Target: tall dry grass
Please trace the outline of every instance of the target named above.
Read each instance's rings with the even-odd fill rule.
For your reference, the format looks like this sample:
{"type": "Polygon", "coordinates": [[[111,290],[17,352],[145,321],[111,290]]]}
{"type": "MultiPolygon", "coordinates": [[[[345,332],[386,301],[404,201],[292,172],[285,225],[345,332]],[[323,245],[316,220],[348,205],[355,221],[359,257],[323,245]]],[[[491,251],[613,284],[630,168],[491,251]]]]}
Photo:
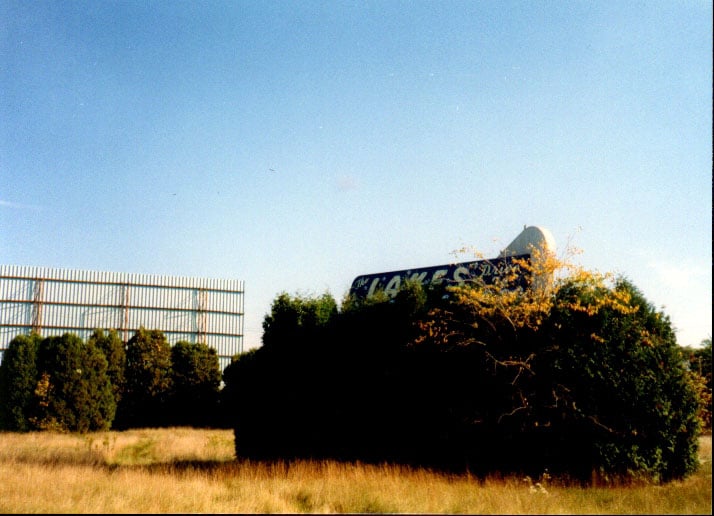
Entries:
{"type": "Polygon", "coordinates": [[[532,479],[512,477],[481,480],[465,475],[449,475],[429,470],[392,465],[372,465],[329,461],[259,462],[236,460],[233,454],[233,436],[231,431],[172,428],[74,435],[39,433],[22,434],[0,433],[0,512],[9,513],[388,513],[571,514],[712,514],[711,436],[702,438],[701,467],[696,474],[686,479],[661,486],[648,485],[608,488],[586,488],[557,485],[549,478],[532,479]]]}

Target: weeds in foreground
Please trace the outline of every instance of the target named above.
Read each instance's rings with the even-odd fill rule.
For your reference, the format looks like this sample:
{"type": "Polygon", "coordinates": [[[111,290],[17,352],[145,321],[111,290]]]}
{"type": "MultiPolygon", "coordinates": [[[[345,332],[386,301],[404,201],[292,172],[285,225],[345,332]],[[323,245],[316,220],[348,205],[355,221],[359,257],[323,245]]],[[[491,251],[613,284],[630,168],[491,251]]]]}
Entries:
{"type": "Polygon", "coordinates": [[[663,485],[642,485],[585,488],[562,485],[545,472],[537,478],[497,477],[478,479],[469,475],[449,475],[429,470],[389,464],[340,463],[333,461],[294,461],[260,462],[236,459],[233,454],[233,435],[230,430],[166,429],[148,429],[80,435],[39,433],[22,434],[0,433],[0,511],[6,513],[380,513],[594,514],[712,514],[711,436],[701,438],[700,470],[689,478],[663,485]]]}

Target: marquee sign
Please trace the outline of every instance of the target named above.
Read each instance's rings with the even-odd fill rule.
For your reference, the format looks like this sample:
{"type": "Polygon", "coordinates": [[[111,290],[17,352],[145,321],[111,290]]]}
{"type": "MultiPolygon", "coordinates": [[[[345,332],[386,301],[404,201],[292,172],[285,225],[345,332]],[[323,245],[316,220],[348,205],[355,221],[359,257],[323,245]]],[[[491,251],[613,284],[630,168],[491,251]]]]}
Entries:
{"type": "MultiPolygon", "coordinates": [[[[519,254],[510,256],[491,259],[396,271],[362,275],[355,278],[350,289],[350,294],[355,297],[361,299],[369,298],[379,291],[383,291],[388,297],[393,298],[397,293],[402,283],[408,280],[418,280],[424,285],[445,283],[456,285],[479,278],[487,284],[492,284],[497,277],[513,270],[517,265],[513,263],[514,259],[529,259],[531,254],[519,254]]],[[[522,272],[513,288],[526,287],[526,276],[522,272]]]]}

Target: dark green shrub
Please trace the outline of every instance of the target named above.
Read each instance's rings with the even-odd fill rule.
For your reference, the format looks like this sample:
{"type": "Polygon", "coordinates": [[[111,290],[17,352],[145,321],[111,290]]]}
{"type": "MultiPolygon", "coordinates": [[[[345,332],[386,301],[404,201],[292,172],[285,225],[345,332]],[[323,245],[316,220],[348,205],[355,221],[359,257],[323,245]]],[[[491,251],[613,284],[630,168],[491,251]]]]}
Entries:
{"type": "Polygon", "coordinates": [[[217,354],[215,350],[202,343],[191,343],[184,341],[180,341],[171,348],[171,388],[170,399],[173,424],[186,426],[203,427],[217,424],[218,397],[221,378],[220,368],[217,354]]]}
{"type": "Polygon", "coordinates": [[[667,316],[655,310],[629,282],[621,280],[610,286],[605,277],[582,272],[557,282],[543,282],[539,291],[503,289],[496,285],[470,284],[451,290],[449,298],[407,283],[394,300],[358,301],[347,298],[342,311],[307,334],[300,327],[299,310],[292,310],[289,296],[278,298],[278,311],[286,317],[270,317],[271,344],[238,358],[225,372],[225,406],[230,408],[236,435],[236,451],[239,456],[285,458],[294,456],[329,457],[348,460],[391,461],[488,473],[496,471],[540,475],[546,470],[585,481],[645,478],[660,482],[688,475],[696,466],[699,402],[667,316]]]}
{"type": "Polygon", "coordinates": [[[111,382],[115,401],[118,405],[124,390],[125,382],[126,354],[125,347],[118,333],[115,329],[111,329],[106,333],[100,329],[96,329],[88,339],[88,344],[93,344],[103,352],[108,363],[107,368],[107,373],[111,382]]]}
{"type": "Polygon", "coordinates": [[[37,382],[37,369],[36,364],[38,347],[42,337],[35,332],[28,336],[20,335],[14,338],[9,344],[3,355],[2,363],[0,363],[0,428],[9,431],[29,431],[32,427],[29,418],[33,407],[34,393],[37,382]]]}
{"type": "Polygon", "coordinates": [[[164,334],[158,330],[146,330],[142,326],[132,337],[127,344],[126,355],[125,386],[124,393],[120,401],[117,416],[116,427],[123,428],[144,426],[155,427],[167,426],[171,423],[168,404],[171,390],[171,348],[164,334]]]}
{"type": "Polygon", "coordinates": [[[626,301],[625,310],[606,305],[593,313],[575,307],[593,303],[584,299],[590,292],[573,284],[562,288],[545,331],[548,346],[538,361],[538,373],[545,377],[554,395],[540,404],[554,403],[559,406],[561,433],[567,434],[572,467],[590,469],[603,478],[629,478],[643,476],[657,480],[680,478],[692,472],[697,467],[698,401],[668,317],[655,309],[631,283],[620,279],[611,292],[595,293],[601,296],[615,295],[626,301]]]}
{"type": "Polygon", "coordinates": [[[315,298],[300,295],[292,296],[286,293],[281,293],[276,297],[271,307],[271,313],[265,316],[263,323],[263,345],[268,348],[302,344],[315,338],[321,330],[325,328],[337,314],[337,305],[333,297],[327,293],[315,298]]]}
{"type": "Polygon", "coordinates": [[[86,344],[76,335],[67,333],[59,337],[47,337],[40,344],[37,356],[37,385],[35,391],[36,403],[31,420],[36,429],[84,432],[109,429],[114,418],[116,407],[107,370],[107,362],[102,351],[91,343],[86,344]]]}
{"type": "Polygon", "coordinates": [[[712,426],[712,341],[710,338],[702,341],[699,347],[694,348],[687,346],[682,348],[684,359],[693,377],[694,388],[698,394],[700,401],[700,408],[699,417],[705,430],[711,432],[712,426]]]}

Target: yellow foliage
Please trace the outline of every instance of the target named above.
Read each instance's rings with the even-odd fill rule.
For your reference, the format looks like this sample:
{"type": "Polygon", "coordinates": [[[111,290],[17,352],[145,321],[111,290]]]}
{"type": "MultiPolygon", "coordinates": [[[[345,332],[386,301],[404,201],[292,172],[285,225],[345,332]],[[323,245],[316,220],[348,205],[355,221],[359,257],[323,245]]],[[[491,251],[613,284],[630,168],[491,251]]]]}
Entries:
{"type": "Polygon", "coordinates": [[[475,317],[490,320],[505,319],[515,328],[527,327],[533,329],[538,328],[552,307],[557,274],[567,264],[545,249],[533,249],[530,260],[521,258],[514,258],[512,266],[505,270],[489,284],[480,278],[466,284],[449,288],[457,304],[469,307],[475,317]],[[530,278],[529,287],[523,288],[511,288],[523,274],[530,278]]]}
{"type": "MultiPolygon", "coordinates": [[[[622,314],[631,314],[638,310],[638,306],[632,306],[629,292],[614,287],[614,276],[610,273],[601,273],[586,270],[573,262],[572,257],[581,252],[577,249],[568,247],[563,258],[544,248],[532,248],[530,259],[514,258],[512,264],[500,271],[500,275],[488,282],[482,278],[477,278],[457,286],[447,287],[452,297],[461,310],[465,309],[473,321],[472,326],[506,321],[515,330],[525,328],[536,331],[556,307],[584,313],[592,317],[604,309],[611,309],[622,314]],[[557,295],[564,286],[578,286],[578,298],[568,299],[557,295]],[[524,274],[528,279],[528,286],[513,288],[524,274]]],[[[431,320],[420,323],[425,336],[433,340],[438,335],[442,341],[448,340],[454,331],[444,327],[444,323],[431,320]]],[[[441,316],[449,316],[442,309],[441,316]]],[[[482,253],[474,253],[478,258],[482,253]]]]}
{"type": "Polygon", "coordinates": [[[47,407],[49,404],[49,397],[52,386],[50,381],[50,377],[47,372],[43,372],[40,378],[37,383],[34,393],[37,397],[39,401],[39,406],[43,407],[47,407]]]}

